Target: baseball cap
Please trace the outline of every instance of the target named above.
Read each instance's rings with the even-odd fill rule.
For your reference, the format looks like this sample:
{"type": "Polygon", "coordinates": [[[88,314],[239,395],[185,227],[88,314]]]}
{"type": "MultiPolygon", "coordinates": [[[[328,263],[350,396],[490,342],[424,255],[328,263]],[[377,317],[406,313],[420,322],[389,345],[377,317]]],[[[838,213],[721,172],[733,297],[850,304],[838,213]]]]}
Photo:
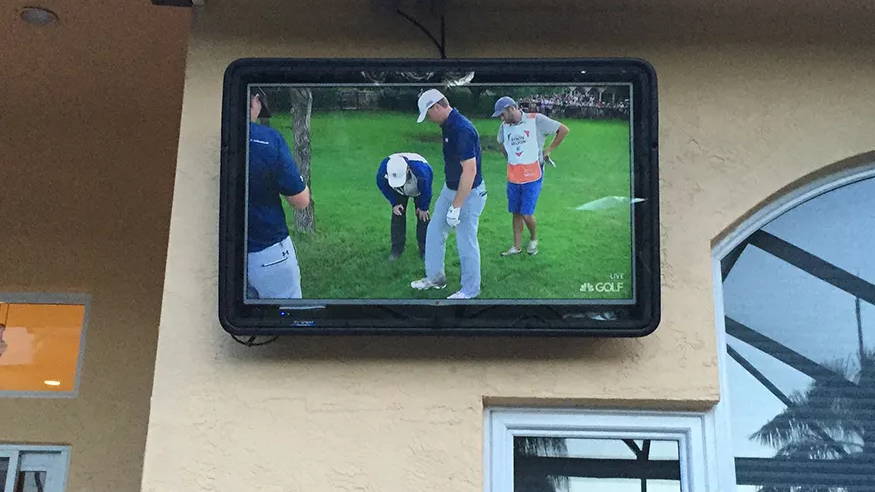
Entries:
{"type": "Polygon", "coordinates": [[[271,112],[269,108],[268,103],[267,97],[265,93],[262,89],[254,89],[252,92],[252,97],[258,97],[261,103],[262,107],[259,113],[258,118],[268,118],[271,116],[271,112]]]}
{"type": "Polygon", "coordinates": [[[419,116],[416,123],[420,123],[425,119],[426,113],[433,105],[445,97],[441,92],[436,89],[430,89],[421,94],[418,101],[419,116]]]}
{"type": "Polygon", "coordinates": [[[498,117],[507,107],[514,106],[518,106],[515,100],[508,96],[503,96],[497,100],[494,106],[494,112],[491,117],[498,117]]]}
{"type": "Polygon", "coordinates": [[[403,156],[395,154],[389,157],[387,164],[387,177],[390,187],[396,188],[404,185],[407,179],[407,175],[408,165],[406,160],[403,156]]]}

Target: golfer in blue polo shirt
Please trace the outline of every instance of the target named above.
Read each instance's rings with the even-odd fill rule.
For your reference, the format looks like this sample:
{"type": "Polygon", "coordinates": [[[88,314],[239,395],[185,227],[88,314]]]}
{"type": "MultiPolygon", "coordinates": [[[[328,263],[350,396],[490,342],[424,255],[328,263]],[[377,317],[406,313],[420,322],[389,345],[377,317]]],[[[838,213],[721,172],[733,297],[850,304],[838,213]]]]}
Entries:
{"type": "Polygon", "coordinates": [[[481,291],[480,252],[478,238],[479,217],[484,208],[487,195],[481,172],[481,153],[479,135],[472,123],[458,111],[450,106],[445,96],[437,89],[429,89],[420,96],[418,102],[419,116],[416,122],[420,123],[426,118],[442,127],[445,183],[435,204],[433,217],[427,229],[425,255],[426,276],[411,283],[412,288],[422,290],[434,288],[439,289],[446,287],[445,262],[445,252],[446,240],[451,230],[456,228],[456,239],[461,271],[461,289],[448,297],[448,299],[469,299],[477,297],[481,291]]]}
{"type": "Polygon", "coordinates": [[[302,297],[299,267],[281,203],[281,196],[295,209],[304,209],[310,204],[310,192],[299,172],[284,138],[275,130],[269,127],[254,123],[260,117],[268,117],[270,113],[264,93],[257,90],[250,99],[248,183],[247,278],[247,297],[251,299],[289,299],[302,297]]]}

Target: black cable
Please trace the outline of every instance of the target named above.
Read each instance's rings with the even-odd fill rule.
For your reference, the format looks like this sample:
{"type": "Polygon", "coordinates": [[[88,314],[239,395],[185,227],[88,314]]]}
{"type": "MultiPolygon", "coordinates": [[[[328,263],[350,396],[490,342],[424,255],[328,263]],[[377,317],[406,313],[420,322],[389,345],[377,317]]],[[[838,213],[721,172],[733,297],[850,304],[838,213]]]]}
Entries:
{"type": "Polygon", "coordinates": [[[412,17],[404,12],[400,9],[396,9],[396,13],[403,17],[413,24],[429,37],[429,38],[435,45],[439,51],[442,59],[446,59],[445,44],[445,20],[443,15],[441,15],[441,41],[438,41],[436,37],[426,28],[422,24],[412,17]]]}
{"type": "Polygon", "coordinates": [[[441,18],[441,55],[442,59],[446,59],[446,47],[445,24],[445,18],[442,13],[441,18]]]}
{"type": "Polygon", "coordinates": [[[230,336],[237,342],[245,346],[249,347],[266,345],[275,341],[280,337],[278,336],[274,336],[265,341],[261,342],[255,342],[255,339],[259,337],[255,336],[251,336],[245,341],[239,337],[235,335],[230,336]]]}

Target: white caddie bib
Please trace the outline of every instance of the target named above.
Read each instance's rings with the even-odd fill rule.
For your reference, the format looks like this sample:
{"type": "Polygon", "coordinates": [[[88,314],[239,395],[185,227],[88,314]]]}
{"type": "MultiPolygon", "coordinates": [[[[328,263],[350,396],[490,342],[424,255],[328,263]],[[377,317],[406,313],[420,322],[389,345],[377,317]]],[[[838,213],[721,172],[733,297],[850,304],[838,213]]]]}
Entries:
{"type": "Polygon", "coordinates": [[[540,152],[536,130],[536,116],[533,112],[524,115],[523,120],[518,124],[513,125],[503,124],[503,141],[508,160],[507,167],[507,180],[512,183],[522,184],[536,181],[541,178],[540,157],[540,152]]]}

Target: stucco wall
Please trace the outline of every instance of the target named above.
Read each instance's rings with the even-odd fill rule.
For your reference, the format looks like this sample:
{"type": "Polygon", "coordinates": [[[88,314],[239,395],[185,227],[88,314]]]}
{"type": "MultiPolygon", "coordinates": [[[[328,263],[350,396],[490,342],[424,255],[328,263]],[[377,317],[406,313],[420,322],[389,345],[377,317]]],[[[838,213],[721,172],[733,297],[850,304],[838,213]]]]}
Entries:
{"type": "Polygon", "coordinates": [[[711,239],[764,198],[793,180],[835,161],[875,148],[875,64],[870,63],[875,38],[868,28],[873,12],[862,2],[845,2],[843,12],[832,12],[828,7],[779,1],[765,7],[735,0],[718,4],[676,1],[659,6],[641,2],[545,2],[537,13],[525,9],[522,2],[477,2],[478,8],[448,1],[448,54],[453,57],[632,56],[650,60],[660,77],[663,322],[654,334],[642,339],[602,340],[540,340],[435,338],[285,338],[264,348],[248,349],[233,342],[216,322],[216,281],[220,105],[223,69],[235,58],[256,56],[369,57],[423,57],[436,53],[427,39],[377,2],[296,2],[294,12],[281,2],[211,2],[196,14],[189,54],[161,326],[144,477],[144,490],[251,490],[474,491],[482,488],[483,403],[685,408],[706,408],[718,400],[710,252],[711,239]]]}
{"type": "Polygon", "coordinates": [[[70,492],[135,491],[140,485],[160,310],[190,12],[154,7],[148,2],[93,2],[50,0],[39,3],[60,15],[59,24],[39,28],[20,21],[17,2],[2,2],[0,21],[0,225],[0,293],[90,293],[92,301],[79,395],[76,399],[0,399],[0,442],[19,444],[71,444],[70,492]]]}

